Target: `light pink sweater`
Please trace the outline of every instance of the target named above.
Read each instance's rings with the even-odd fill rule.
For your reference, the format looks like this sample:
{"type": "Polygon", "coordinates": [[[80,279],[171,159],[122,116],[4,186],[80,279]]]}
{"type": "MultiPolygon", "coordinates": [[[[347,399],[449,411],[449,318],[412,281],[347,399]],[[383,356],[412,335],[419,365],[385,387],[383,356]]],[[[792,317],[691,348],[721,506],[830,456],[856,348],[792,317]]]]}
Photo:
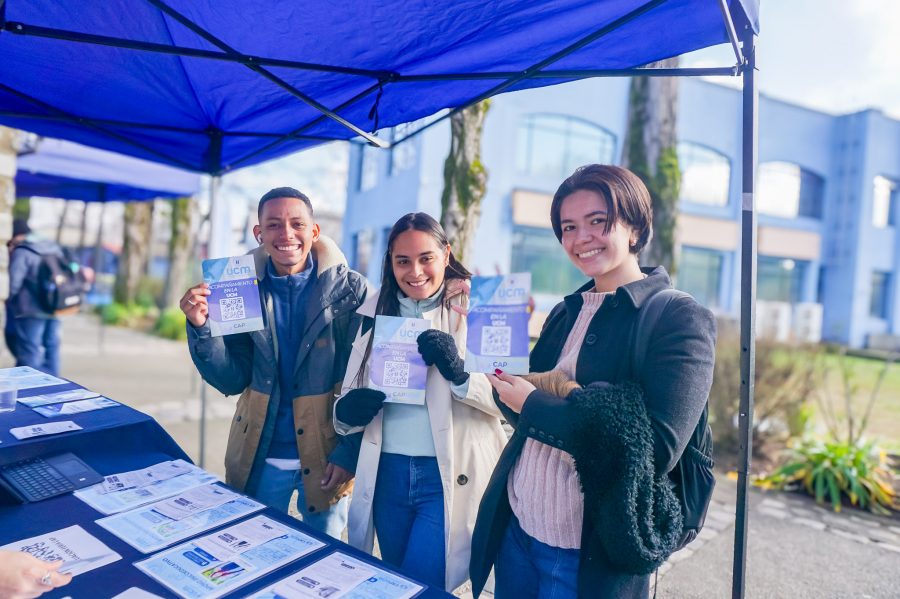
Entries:
{"type": "MultiPolygon", "coordinates": [[[[555,448],[529,437],[506,484],[510,505],[524,532],[537,540],[554,547],[572,549],[580,548],[584,501],[573,458],[568,452],[555,448]]],[[[607,293],[583,292],[584,303],[562,351],[556,367],[574,380],[578,356],[589,324],[607,293]]]]}

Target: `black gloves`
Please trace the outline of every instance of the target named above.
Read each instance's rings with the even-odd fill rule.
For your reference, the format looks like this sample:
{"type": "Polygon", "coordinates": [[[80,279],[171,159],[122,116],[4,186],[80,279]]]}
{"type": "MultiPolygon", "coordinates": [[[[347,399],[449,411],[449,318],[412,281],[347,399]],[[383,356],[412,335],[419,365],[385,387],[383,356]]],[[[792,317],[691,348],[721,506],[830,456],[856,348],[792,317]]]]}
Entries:
{"type": "Polygon", "coordinates": [[[417,340],[419,352],[428,366],[435,365],[444,378],[456,385],[461,385],[468,380],[469,374],[464,371],[464,362],[460,357],[454,339],[447,333],[432,329],[421,332],[417,340]]]}
{"type": "Polygon", "coordinates": [[[351,390],[336,403],[336,419],[350,426],[365,426],[369,424],[383,406],[386,396],[382,391],[366,388],[359,388],[351,390]]]}

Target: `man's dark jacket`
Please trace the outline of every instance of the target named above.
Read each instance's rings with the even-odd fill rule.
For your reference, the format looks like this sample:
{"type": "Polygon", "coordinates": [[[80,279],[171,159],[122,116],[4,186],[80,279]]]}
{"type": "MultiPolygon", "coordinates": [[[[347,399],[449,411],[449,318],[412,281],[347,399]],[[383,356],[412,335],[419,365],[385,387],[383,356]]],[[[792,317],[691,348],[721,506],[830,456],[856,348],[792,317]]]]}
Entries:
{"type": "MultiPolygon", "coordinates": [[[[615,384],[635,379],[642,389],[652,431],[654,460],[657,475],[669,472],[679,459],[699,420],[711,387],[715,349],[715,320],[711,312],[689,297],[680,297],[670,302],[649,338],[642,371],[635,376],[630,373],[634,327],[640,310],[651,296],[672,285],[664,267],[646,271],[646,278],[618,288],[613,296],[605,300],[589,324],[576,365],[576,381],[583,386],[602,381],[615,384]]],[[[569,452],[575,442],[573,406],[568,400],[536,389],[528,397],[519,416],[500,404],[505,416],[515,430],[495,470],[481,503],[473,538],[470,572],[475,596],[481,592],[497,554],[511,514],[507,493],[507,481],[528,437],[569,452]]],[[[635,576],[617,571],[610,563],[601,545],[586,507],[583,522],[578,587],[579,597],[604,598],[648,597],[649,576],[635,576]]],[[[594,287],[591,281],[555,307],[546,320],[540,337],[530,356],[530,372],[546,372],[554,368],[583,303],[581,293],[594,287]]]]}

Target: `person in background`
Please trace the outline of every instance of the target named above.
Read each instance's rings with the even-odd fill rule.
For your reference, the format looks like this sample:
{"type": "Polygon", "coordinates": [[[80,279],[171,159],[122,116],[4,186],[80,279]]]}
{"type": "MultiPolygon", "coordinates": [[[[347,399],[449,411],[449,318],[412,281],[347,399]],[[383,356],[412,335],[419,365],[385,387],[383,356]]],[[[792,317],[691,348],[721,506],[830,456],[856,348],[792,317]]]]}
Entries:
{"type": "Polygon", "coordinates": [[[399,219],[390,231],[383,263],[382,284],[379,294],[368,299],[357,312],[370,320],[355,340],[342,391],[335,404],[334,428],[342,435],[364,430],[348,527],[349,543],[371,554],[376,534],[382,558],[405,575],[451,592],[467,579],[472,532],[479,501],[506,440],[487,379],[484,374],[464,372],[462,355],[466,342],[466,322],[459,292],[471,275],[454,257],[445,233],[435,219],[425,213],[410,213],[399,219]],[[385,393],[368,387],[373,321],[377,314],[429,320],[431,327],[417,337],[418,349],[428,367],[424,405],[385,403],[385,393]]]}
{"type": "Polygon", "coordinates": [[[56,588],[62,587],[71,582],[72,575],[67,573],[61,573],[57,571],[65,562],[59,561],[51,563],[43,561],[27,553],[15,551],[0,551],[0,599],[29,599],[37,597],[56,588]]]}

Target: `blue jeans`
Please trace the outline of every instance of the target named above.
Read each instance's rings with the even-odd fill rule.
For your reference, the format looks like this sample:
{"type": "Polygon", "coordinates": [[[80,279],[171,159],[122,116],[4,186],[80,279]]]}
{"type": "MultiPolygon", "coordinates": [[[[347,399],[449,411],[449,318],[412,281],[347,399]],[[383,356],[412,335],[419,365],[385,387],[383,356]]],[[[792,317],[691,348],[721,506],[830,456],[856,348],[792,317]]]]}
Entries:
{"type": "Polygon", "coordinates": [[[349,505],[347,497],[343,497],[326,511],[307,513],[302,477],[299,470],[282,470],[264,462],[254,498],[267,506],[288,513],[291,497],[294,490],[298,490],[297,507],[303,521],[315,529],[339,540],[346,526],[349,505]]]}
{"type": "Polygon", "coordinates": [[[522,530],[516,517],[512,515],[503,538],[495,563],[495,599],[577,599],[578,573],[580,558],[580,550],[556,548],[536,540],[522,530]]]}
{"type": "Polygon", "coordinates": [[[10,350],[16,358],[16,366],[28,366],[55,376],[59,374],[60,321],[54,317],[49,319],[24,317],[22,318],[11,318],[7,328],[7,342],[10,350]]]}
{"type": "Polygon", "coordinates": [[[439,588],[444,588],[446,566],[445,561],[446,545],[443,492],[441,478],[436,459],[432,457],[413,457],[396,454],[381,453],[374,496],[373,517],[382,559],[409,577],[439,588]]]}

